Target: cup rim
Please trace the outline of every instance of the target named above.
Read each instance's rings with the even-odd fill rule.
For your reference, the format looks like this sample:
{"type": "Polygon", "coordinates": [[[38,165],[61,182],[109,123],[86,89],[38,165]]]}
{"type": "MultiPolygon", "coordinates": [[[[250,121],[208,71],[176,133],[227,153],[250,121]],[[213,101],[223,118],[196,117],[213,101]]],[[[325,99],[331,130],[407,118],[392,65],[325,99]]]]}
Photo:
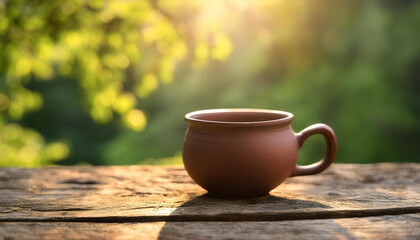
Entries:
{"type": "Polygon", "coordinates": [[[189,124],[207,125],[226,126],[268,126],[289,124],[293,120],[294,116],[292,113],[283,111],[275,110],[263,109],[241,108],[225,108],[221,109],[210,109],[194,111],[186,114],[185,117],[185,121],[189,124]],[[195,118],[193,116],[200,114],[200,115],[204,114],[221,113],[225,113],[228,112],[233,112],[266,113],[276,114],[280,117],[272,120],[254,121],[244,121],[238,122],[220,121],[206,120],[195,118]]]}

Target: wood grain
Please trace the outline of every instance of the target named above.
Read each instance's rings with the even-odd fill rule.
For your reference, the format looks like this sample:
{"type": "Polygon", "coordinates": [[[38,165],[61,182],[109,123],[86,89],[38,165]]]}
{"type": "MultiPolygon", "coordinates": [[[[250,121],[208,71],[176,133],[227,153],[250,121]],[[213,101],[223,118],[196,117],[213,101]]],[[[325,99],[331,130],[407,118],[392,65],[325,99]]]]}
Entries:
{"type": "Polygon", "coordinates": [[[335,164],[325,172],[318,175],[292,178],[288,180],[265,197],[242,200],[234,200],[218,199],[204,194],[207,192],[193,183],[182,167],[123,166],[103,167],[58,167],[35,169],[26,169],[10,168],[0,169],[0,221],[103,222],[146,222],[169,221],[258,221],[304,219],[339,218],[346,217],[391,215],[420,212],[420,164],[411,163],[401,164],[391,164],[384,163],[369,165],[355,165],[335,164]]]}
{"type": "Polygon", "coordinates": [[[411,239],[415,240],[420,239],[420,214],[409,214],[405,215],[372,217],[317,220],[274,221],[240,222],[167,222],[139,223],[63,223],[53,222],[49,223],[29,222],[0,223],[0,239],[76,239],[157,239],[161,240],[172,239],[231,239],[241,239],[245,240],[252,239],[393,239],[411,239]]]}

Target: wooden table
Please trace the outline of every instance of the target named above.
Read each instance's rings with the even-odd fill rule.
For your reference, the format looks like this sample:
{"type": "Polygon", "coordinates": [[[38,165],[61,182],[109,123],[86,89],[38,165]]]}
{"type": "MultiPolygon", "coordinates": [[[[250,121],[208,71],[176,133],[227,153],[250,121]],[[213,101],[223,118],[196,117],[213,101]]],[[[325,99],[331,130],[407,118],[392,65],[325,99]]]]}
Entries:
{"type": "Polygon", "coordinates": [[[144,239],[376,239],[420,239],[420,164],[411,163],[401,164],[381,164],[370,165],[353,165],[335,164],[328,170],[319,175],[293,178],[288,180],[265,197],[252,199],[232,200],[217,199],[207,195],[205,191],[193,183],[182,167],[143,166],[85,167],[57,167],[34,169],[0,168],[0,239],[144,239]]]}

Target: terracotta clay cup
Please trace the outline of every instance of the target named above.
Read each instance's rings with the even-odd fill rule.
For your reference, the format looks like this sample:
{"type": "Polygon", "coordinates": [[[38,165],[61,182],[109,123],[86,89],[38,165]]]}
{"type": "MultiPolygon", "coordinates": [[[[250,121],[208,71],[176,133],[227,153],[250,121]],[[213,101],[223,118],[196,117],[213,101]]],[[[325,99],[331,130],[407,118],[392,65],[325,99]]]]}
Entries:
{"type": "Polygon", "coordinates": [[[216,109],[198,111],[186,114],[185,119],[189,126],[185,137],[183,149],[183,162],[188,173],[195,182],[213,195],[229,198],[241,198],[265,196],[289,177],[316,174],[328,168],[335,158],[337,146],[336,138],[332,129],[324,124],[315,124],[297,133],[292,130],[291,123],[294,117],[291,113],[281,111],[252,109],[216,109]],[[296,165],[299,149],[307,138],[315,134],[324,135],[327,145],[325,157],[317,163],[307,166],[296,165]]]}

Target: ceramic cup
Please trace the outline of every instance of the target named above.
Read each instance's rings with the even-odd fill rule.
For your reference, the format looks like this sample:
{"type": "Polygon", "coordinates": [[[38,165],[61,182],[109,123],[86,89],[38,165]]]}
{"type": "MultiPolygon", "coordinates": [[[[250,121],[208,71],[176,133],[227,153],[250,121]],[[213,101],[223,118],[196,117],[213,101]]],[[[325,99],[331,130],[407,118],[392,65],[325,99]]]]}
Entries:
{"type": "Polygon", "coordinates": [[[222,197],[235,198],[257,197],[266,195],[289,177],[316,174],[328,168],[335,158],[337,146],[336,138],[333,130],[325,124],[314,124],[296,134],[291,127],[291,123],[294,117],[291,113],[280,111],[256,109],[215,109],[198,111],[186,114],[185,119],[188,125],[183,147],[183,160],[185,168],[192,179],[211,194],[222,197]],[[325,157],[317,163],[307,166],[296,165],[299,149],[307,138],[315,134],[322,134],[327,142],[325,157]]]}

